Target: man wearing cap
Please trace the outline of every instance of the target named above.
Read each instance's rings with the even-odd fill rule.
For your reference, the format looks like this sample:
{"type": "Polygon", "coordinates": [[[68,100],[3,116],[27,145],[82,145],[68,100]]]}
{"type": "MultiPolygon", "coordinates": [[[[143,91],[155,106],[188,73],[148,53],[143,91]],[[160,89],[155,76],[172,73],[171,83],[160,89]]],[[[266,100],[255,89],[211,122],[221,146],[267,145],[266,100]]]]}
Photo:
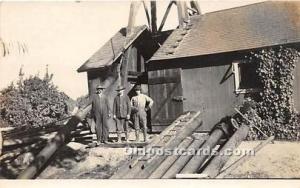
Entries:
{"type": "Polygon", "coordinates": [[[135,88],[136,96],[132,97],[131,102],[131,103],[133,110],[134,113],[133,114],[134,124],[136,136],[136,140],[139,141],[139,133],[140,127],[142,127],[143,131],[144,139],[145,143],[147,140],[147,114],[146,112],[151,109],[152,105],[153,105],[153,101],[150,97],[146,95],[141,93],[141,87],[142,86],[138,85],[135,88]]]}
{"type": "Polygon", "coordinates": [[[125,126],[125,138],[127,142],[128,140],[128,122],[130,118],[131,110],[130,100],[128,96],[124,94],[124,92],[125,88],[121,86],[118,86],[117,90],[118,94],[115,98],[114,100],[113,109],[113,117],[116,122],[116,126],[118,137],[118,142],[121,142],[121,134],[124,130],[124,124],[125,126]]]}
{"type": "Polygon", "coordinates": [[[109,131],[108,129],[107,120],[110,116],[110,110],[107,98],[104,96],[103,91],[105,88],[104,86],[99,85],[96,89],[96,95],[93,96],[92,103],[92,107],[96,124],[96,130],[97,140],[97,144],[104,143],[105,143],[108,141],[109,131]]]}

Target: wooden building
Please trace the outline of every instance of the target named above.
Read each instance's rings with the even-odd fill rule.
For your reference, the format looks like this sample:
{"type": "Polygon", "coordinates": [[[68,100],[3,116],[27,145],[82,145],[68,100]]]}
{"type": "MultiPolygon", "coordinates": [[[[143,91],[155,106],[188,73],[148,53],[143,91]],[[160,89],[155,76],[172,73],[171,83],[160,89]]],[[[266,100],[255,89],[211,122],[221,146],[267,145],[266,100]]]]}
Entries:
{"type": "MultiPolygon", "coordinates": [[[[96,93],[96,88],[98,85],[102,85],[106,87],[104,93],[108,98],[111,109],[113,105],[113,100],[117,93],[116,90],[119,82],[126,85],[126,92],[130,92],[133,86],[140,80],[146,80],[142,78],[145,71],[145,61],[149,60],[158,48],[158,44],[154,42],[147,26],[137,26],[139,27],[134,27],[129,36],[126,33],[126,28],[122,28],[110,39],[77,70],[79,72],[87,72],[88,88],[90,97],[95,96],[92,94],[96,93]],[[121,64],[121,77],[119,78],[117,70],[118,64],[121,64]],[[125,52],[124,57],[121,52],[125,52]],[[124,59],[120,63],[123,56],[124,59]],[[123,66],[125,62],[127,66],[123,66]],[[129,50],[131,52],[126,54],[129,50]]],[[[108,122],[111,133],[115,131],[115,123],[111,117],[108,122]]]]}
{"type": "MultiPolygon", "coordinates": [[[[122,79],[128,81],[127,90],[128,94],[135,83],[144,83],[144,90],[155,102],[151,112],[151,131],[159,132],[169,125],[180,115],[185,111],[199,110],[203,111],[204,125],[200,128],[204,131],[208,131],[225,116],[231,114],[234,106],[240,104],[244,98],[245,94],[258,91],[257,84],[257,79],[254,73],[256,68],[244,63],[244,57],[250,52],[268,47],[289,46],[300,49],[300,2],[264,2],[254,4],[200,15],[190,16],[188,22],[183,24],[171,32],[155,33],[158,38],[148,31],[147,26],[135,27],[132,35],[126,39],[126,28],[122,29],[115,35],[84,64],[79,68],[77,72],[87,72],[89,89],[89,94],[95,93],[95,88],[99,83],[108,87],[105,91],[111,103],[116,93],[117,79],[116,67],[120,61],[123,47],[127,50],[131,48],[132,52],[126,60],[128,64],[128,69],[123,71],[122,79]]],[[[300,66],[296,66],[295,93],[296,108],[300,111],[300,66]]]]}
{"type": "MultiPolygon", "coordinates": [[[[250,92],[256,92],[258,88],[257,79],[255,75],[255,69],[247,64],[243,64],[244,57],[251,51],[258,50],[267,47],[273,47],[281,45],[286,46],[290,46],[300,49],[300,2],[264,2],[210,13],[202,15],[192,16],[189,23],[183,28],[175,29],[147,64],[149,91],[149,95],[154,99],[155,103],[151,112],[151,122],[153,131],[159,131],[169,124],[184,111],[196,110],[200,110],[204,111],[203,117],[204,121],[203,131],[208,131],[223,117],[232,113],[235,105],[240,104],[246,94],[250,92]]],[[[296,66],[295,93],[296,108],[300,111],[300,64],[296,66]]]]}

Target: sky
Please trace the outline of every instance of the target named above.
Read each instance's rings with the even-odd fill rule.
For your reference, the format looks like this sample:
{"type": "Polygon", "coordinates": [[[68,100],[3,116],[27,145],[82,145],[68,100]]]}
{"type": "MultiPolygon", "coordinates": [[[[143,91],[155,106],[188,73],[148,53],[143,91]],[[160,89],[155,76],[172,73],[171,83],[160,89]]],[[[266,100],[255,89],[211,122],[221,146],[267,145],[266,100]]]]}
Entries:
{"type": "MultiPolygon", "coordinates": [[[[0,57],[0,90],[18,79],[18,73],[21,66],[24,66],[23,70],[26,77],[33,75],[43,76],[48,65],[50,73],[54,73],[53,82],[59,89],[74,99],[88,93],[87,84],[87,77],[86,73],[77,73],[77,69],[112,36],[122,27],[127,26],[129,14],[130,1],[82,1],[78,2],[72,1],[59,2],[52,1],[48,2],[0,2],[0,37],[5,43],[10,44],[11,53],[8,56],[0,57]],[[28,50],[26,53],[19,53],[15,46],[18,42],[26,45],[28,50]]],[[[202,13],[210,12],[260,2],[265,0],[205,0],[207,1],[200,0],[199,2],[202,13]]],[[[178,25],[177,14],[177,9],[173,5],[164,29],[173,29],[178,25]]],[[[159,25],[169,1],[157,1],[158,25],[159,25]]],[[[141,6],[137,15],[136,25],[148,24],[147,23],[143,7],[141,6]]]]}

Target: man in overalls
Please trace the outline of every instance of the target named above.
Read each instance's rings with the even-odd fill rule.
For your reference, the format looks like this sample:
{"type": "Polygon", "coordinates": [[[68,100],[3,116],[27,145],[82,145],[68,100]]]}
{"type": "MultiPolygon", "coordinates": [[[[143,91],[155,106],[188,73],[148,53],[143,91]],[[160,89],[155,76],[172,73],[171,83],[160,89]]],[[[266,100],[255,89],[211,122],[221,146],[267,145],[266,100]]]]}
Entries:
{"type": "Polygon", "coordinates": [[[108,140],[109,135],[109,131],[107,123],[107,121],[110,116],[110,110],[107,98],[105,96],[102,91],[106,88],[100,85],[96,87],[96,95],[93,96],[92,101],[92,106],[93,114],[95,119],[96,127],[97,142],[98,146],[100,143],[106,143],[108,140]]]}
{"type": "Polygon", "coordinates": [[[131,103],[133,110],[133,116],[135,131],[136,137],[136,141],[139,141],[139,132],[141,127],[143,130],[144,140],[146,143],[147,139],[147,114],[146,112],[151,109],[152,105],[153,105],[153,101],[150,97],[146,95],[141,93],[141,86],[139,85],[138,84],[135,88],[136,96],[132,97],[131,102],[131,103]]]}

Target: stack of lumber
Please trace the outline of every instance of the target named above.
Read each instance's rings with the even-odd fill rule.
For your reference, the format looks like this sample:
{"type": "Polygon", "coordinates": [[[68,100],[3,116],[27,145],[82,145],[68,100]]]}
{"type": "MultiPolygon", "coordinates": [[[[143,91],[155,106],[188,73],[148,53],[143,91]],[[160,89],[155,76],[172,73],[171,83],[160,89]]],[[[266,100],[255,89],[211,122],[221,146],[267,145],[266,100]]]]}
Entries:
{"type": "Polygon", "coordinates": [[[182,178],[216,178],[220,173],[225,164],[232,155],[222,155],[227,151],[234,151],[246,137],[249,131],[249,126],[245,125],[238,127],[234,127],[228,122],[221,122],[212,129],[210,133],[199,131],[203,123],[202,119],[203,115],[198,112],[190,112],[179,117],[147,146],[145,151],[153,151],[148,154],[137,155],[137,153],[132,154],[118,169],[110,179],[159,179],[182,178]],[[177,155],[174,153],[167,155],[166,151],[180,150],[188,152],[184,154],[177,153],[177,155]],[[165,154],[159,154],[154,151],[159,148],[165,154]],[[190,151],[198,151],[195,153],[189,154],[190,151]],[[218,151],[217,155],[212,151],[218,151]],[[204,151],[208,151],[208,153],[204,153],[204,151]]]}

